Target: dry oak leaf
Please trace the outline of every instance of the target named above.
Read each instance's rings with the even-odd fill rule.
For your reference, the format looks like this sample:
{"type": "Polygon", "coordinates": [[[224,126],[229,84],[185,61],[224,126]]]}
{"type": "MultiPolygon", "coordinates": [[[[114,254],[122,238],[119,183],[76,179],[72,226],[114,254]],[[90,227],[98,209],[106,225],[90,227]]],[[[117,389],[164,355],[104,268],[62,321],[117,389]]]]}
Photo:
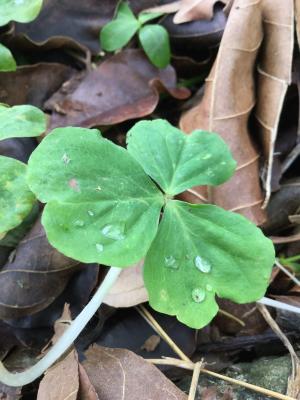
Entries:
{"type": "Polygon", "coordinates": [[[222,3],[226,6],[230,5],[231,0],[182,0],[156,7],[151,8],[145,11],[150,12],[176,13],[172,21],[176,24],[186,23],[187,22],[204,19],[209,20],[213,18],[214,10],[214,5],[217,3],[222,3]]]}
{"type": "Polygon", "coordinates": [[[87,127],[116,124],[129,119],[140,118],[152,113],[158,104],[160,91],[166,91],[176,99],[186,99],[190,93],[186,88],[176,88],[176,72],[170,65],[164,69],[158,69],[151,64],[141,50],[125,50],[111,57],[99,65],[95,70],[76,76],[63,86],[60,91],[46,102],[45,108],[52,111],[51,128],[66,126],[76,126],[87,127]]]}
{"type": "MultiPolygon", "coordinates": [[[[183,130],[188,133],[196,129],[205,129],[219,133],[230,147],[234,157],[238,164],[235,175],[230,181],[211,190],[209,198],[207,192],[202,189],[194,191],[194,202],[200,194],[198,201],[210,201],[226,209],[240,213],[251,219],[255,223],[259,225],[265,221],[265,214],[262,208],[263,198],[260,186],[259,175],[258,153],[252,142],[248,125],[250,115],[257,101],[256,115],[262,123],[269,121],[266,126],[272,126],[271,119],[277,122],[276,128],[272,129],[272,138],[261,129],[261,140],[265,142],[264,150],[265,156],[269,159],[268,152],[272,155],[282,103],[277,99],[282,97],[286,90],[287,84],[277,78],[272,79],[278,64],[284,64],[277,47],[285,43],[286,36],[278,35],[272,24],[275,17],[269,21],[264,20],[270,11],[268,0],[234,0],[215,63],[206,82],[204,95],[200,103],[190,110],[181,118],[180,125],[183,130]],[[258,71],[267,71],[259,80],[257,90],[254,74],[259,50],[262,51],[258,71]],[[269,88],[270,92],[266,94],[265,85],[269,88]],[[270,96],[276,97],[275,101],[270,101],[270,96]],[[255,92],[259,92],[256,100],[255,92]]],[[[284,4],[286,8],[291,9],[292,0],[288,0],[284,4]]],[[[272,13],[276,13],[277,8],[273,4],[272,13]]],[[[289,64],[290,52],[289,47],[287,58],[289,64]]],[[[286,24],[285,29],[290,30],[291,26],[286,24]]],[[[286,70],[290,69],[289,65],[286,70]]]]}
{"type": "Polygon", "coordinates": [[[78,268],[79,262],[71,259],[61,254],[50,245],[39,219],[33,227],[19,244],[7,263],[0,269],[0,319],[11,319],[18,318],[35,313],[45,308],[55,300],[64,289],[74,271],[78,268]]]}
{"type": "Polygon", "coordinates": [[[89,348],[85,354],[86,358],[83,365],[98,395],[101,400],[178,400],[187,400],[187,396],[160,372],[156,367],[137,355],[130,351],[125,349],[115,349],[102,347],[95,345],[89,348]]]}
{"type": "Polygon", "coordinates": [[[143,261],[142,261],[132,267],[123,270],[105,298],[104,303],[110,306],[118,308],[121,307],[130,307],[146,302],[148,299],[148,294],[144,284],[142,269],[143,267],[143,261]]]}

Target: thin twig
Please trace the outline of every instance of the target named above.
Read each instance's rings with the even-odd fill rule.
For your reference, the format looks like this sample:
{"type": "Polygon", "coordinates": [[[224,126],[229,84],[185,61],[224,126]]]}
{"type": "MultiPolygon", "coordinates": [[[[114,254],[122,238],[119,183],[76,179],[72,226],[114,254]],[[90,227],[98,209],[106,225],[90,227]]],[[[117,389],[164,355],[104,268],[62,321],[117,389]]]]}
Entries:
{"type": "Polygon", "coordinates": [[[197,192],[196,191],[191,189],[190,189],[185,190],[189,193],[190,193],[200,200],[206,203],[208,202],[208,199],[201,195],[197,192]]]}
{"type": "Polygon", "coordinates": [[[289,277],[290,277],[291,280],[293,280],[293,282],[300,286],[300,281],[286,268],[276,259],[275,258],[275,263],[277,267],[281,270],[289,277]]]}
{"type": "MultiPolygon", "coordinates": [[[[269,396],[281,400],[296,400],[289,396],[267,389],[239,380],[225,376],[215,372],[208,370],[204,368],[201,368],[201,372],[214,377],[230,383],[236,385],[246,388],[265,395],[265,396],[269,396]]],[[[156,365],[169,365],[190,370],[194,370],[194,362],[188,362],[176,359],[167,358],[169,359],[144,359],[147,361],[156,365]]]]}
{"type": "MultiPolygon", "coordinates": [[[[165,359],[146,359],[147,361],[155,364],[164,365],[172,365],[190,370],[194,370],[194,364],[179,348],[154,318],[144,306],[138,306],[137,309],[139,313],[143,316],[149,324],[174,351],[174,352],[178,354],[181,360],[169,358],[165,359]]],[[[280,400],[295,400],[288,396],[249,383],[231,378],[221,374],[208,370],[204,368],[201,368],[201,372],[214,377],[233,384],[264,394],[264,395],[273,397],[280,400]]]]}
{"type": "Polygon", "coordinates": [[[300,361],[292,345],[286,335],[282,331],[265,306],[261,304],[258,304],[258,308],[262,315],[266,321],[281,340],[288,350],[290,354],[291,358],[292,367],[292,371],[291,375],[288,380],[288,385],[287,394],[293,396],[293,398],[298,398],[299,394],[300,365],[300,361]]]}
{"type": "Polygon", "coordinates": [[[194,368],[193,373],[191,384],[189,392],[188,400],[195,400],[196,393],[197,391],[197,387],[201,370],[202,362],[203,361],[199,361],[194,364],[194,368]]]}
{"type": "Polygon", "coordinates": [[[243,327],[245,327],[246,324],[240,319],[232,314],[222,309],[219,309],[218,313],[219,313],[223,315],[236,322],[243,327]]]}
{"type": "Polygon", "coordinates": [[[143,305],[139,305],[136,309],[140,314],[152,327],[165,341],[180,358],[186,361],[190,361],[190,360],[175,343],[163,329],[150,313],[143,305]]]}

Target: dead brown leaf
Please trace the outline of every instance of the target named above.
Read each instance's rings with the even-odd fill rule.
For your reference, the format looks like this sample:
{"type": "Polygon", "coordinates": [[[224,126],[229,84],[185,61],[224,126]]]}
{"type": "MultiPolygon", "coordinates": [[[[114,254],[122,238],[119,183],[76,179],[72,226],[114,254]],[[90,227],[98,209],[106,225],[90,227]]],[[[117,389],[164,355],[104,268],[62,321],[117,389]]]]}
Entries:
{"type": "MultiPolygon", "coordinates": [[[[37,397],[37,400],[76,400],[79,389],[79,382],[78,359],[76,350],[73,347],[68,354],[63,359],[47,370],[39,386],[37,397]]],[[[53,345],[57,342],[58,338],[62,335],[68,326],[71,320],[71,316],[69,306],[65,306],[62,316],[55,322],[54,329],[54,335],[51,341],[52,341],[53,345]]]]}
{"type": "Polygon", "coordinates": [[[44,377],[40,383],[38,391],[37,400],[76,400],[79,389],[78,357],[77,356],[76,350],[72,349],[69,353],[64,359],[56,364],[46,372],[44,377]]]}
{"type": "Polygon", "coordinates": [[[81,364],[79,364],[79,385],[80,383],[78,400],[99,400],[99,398],[97,394],[95,389],[91,383],[89,378],[85,370],[81,364]]]}
{"type": "Polygon", "coordinates": [[[279,1],[276,7],[272,1],[267,0],[247,1],[235,0],[229,16],[215,64],[206,82],[205,91],[202,101],[183,116],[180,125],[187,133],[199,128],[206,129],[219,133],[229,145],[238,164],[237,170],[233,178],[225,184],[211,190],[210,200],[226,209],[238,212],[246,216],[259,225],[266,219],[262,207],[262,195],[259,182],[258,153],[252,142],[248,128],[249,116],[256,102],[255,115],[259,125],[258,129],[263,146],[263,151],[268,164],[266,171],[266,182],[265,186],[268,200],[270,189],[273,154],[279,119],[286,90],[291,78],[291,67],[293,47],[293,1],[289,0],[284,4],[279,1]],[[253,72],[256,65],[258,73],[258,81],[255,82],[253,72]],[[258,52],[260,52],[259,61],[257,64],[258,52]]]}
{"type": "Polygon", "coordinates": [[[258,133],[262,142],[264,157],[266,160],[264,183],[266,194],[265,205],[268,201],[271,193],[271,182],[275,140],[276,140],[280,117],[287,89],[291,83],[292,77],[292,65],[294,42],[294,4],[293,0],[286,0],[284,3],[280,0],[262,0],[262,7],[263,29],[264,33],[257,68],[258,78],[256,84],[257,99],[255,111],[255,116],[258,123],[258,133]]]}
{"type": "Polygon", "coordinates": [[[184,88],[176,88],[176,72],[171,66],[161,70],[152,65],[141,50],[125,50],[113,56],[101,64],[94,70],[76,76],[62,86],[61,90],[45,103],[45,108],[52,111],[51,128],[59,126],[76,126],[89,127],[103,125],[112,125],[130,119],[143,117],[152,113],[159,101],[159,93],[162,89],[178,99],[186,99],[189,95],[189,91],[184,88]]]}
{"type": "MultiPolygon", "coordinates": [[[[261,224],[265,219],[264,213],[261,209],[262,197],[259,181],[258,154],[249,136],[248,123],[249,115],[255,104],[254,84],[253,71],[257,54],[263,37],[261,3],[250,0],[243,1],[236,0],[231,10],[214,67],[206,81],[205,91],[202,101],[183,116],[180,123],[181,128],[186,132],[190,132],[196,129],[205,129],[219,133],[230,147],[234,157],[238,163],[237,170],[234,176],[229,182],[211,189],[210,200],[226,209],[238,212],[245,215],[256,223],[261,224]]],[[[201,195],[208,199],[207,194],[202,191],[201,195]]]]}
{"type": "Polygon", "coordinates": [[[20,387],[14,388],[16,387],[9,387],[5,385],[1,384],[0,385],[0,400],[17,400],[21,399],[22,396],[21,389],[20,387]]]}
{"type": "Polygon", "coordinates": [[[90,347],[86,353],[86,359],[83,364],[98,395],[101,400],[149,400],[153,399],[160,400],[187,400],[187,395],[182,392],[155,367],[129,350],[105,348],[95,345],[90,347]]]}
{"type": "MultiPolygon", "coordinates": [[[[215,4],[218,0],[182,0],[182,4],[181,4],[180,8],[174,17],[174,23],[178,24],[196,20],[201,19],[212,19],[213,15],[213,8],[215,4]]],[[[230,0],[221,0],[222,3],[226,5],[230,0]]]]}
{"type": "Polygon", "coordinates": [[[131,307],[142,303],[148,301],[148,295],[144,285],[143,277],[142,272],[143,260],[136,265],[130,268],[124,269],[119,276],[117,280],[104,300],[104,303],[116,308],[123,307],[131,307]]]}
{"type": "Polygon", "coordinates": [[[153,7],[145,11],[149,12],[175,13],[176,13],[173,19],[174,24],[179,24],[197,20],[205,19],[209,20],[213,18],[213,11],[214,6],[217,2],[221,2],[225,5],[229,4],[231,0],[181,0],[175,2],[156,7],[153,7]]]}
{"type": "Polygon", "coordinates": [[[0,73],[0,102],[9,104],[10,105],[31,104],[42,108],[43,103],[54,93],[59,89],[63,82],[70,78],[74,70],[68,66],[62,64],[52,63],[42,63],[33,65],[18,67],[17,71],[11,72],[0,73]]]}
{"type": "Polygon", "coordinates": [[[57,252],[49,243],[40,221],[37,221],[34,226],[19,244],[7,263],[3,267],[0,271],[0,318],[5,319],[10,319],[17,318],[31,314],[43,309],[53,302],[58,295],[62,292],[74,271],[78,268],[79,263],[57,252]]]}

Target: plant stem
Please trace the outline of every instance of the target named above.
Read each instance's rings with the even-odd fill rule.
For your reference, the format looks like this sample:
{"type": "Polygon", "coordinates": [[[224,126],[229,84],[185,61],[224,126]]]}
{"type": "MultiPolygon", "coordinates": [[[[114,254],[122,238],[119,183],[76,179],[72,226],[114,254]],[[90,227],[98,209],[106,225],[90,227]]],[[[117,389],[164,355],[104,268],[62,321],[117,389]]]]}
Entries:
{"type": "Polygon", "coordinates": [[[43,358],[30,368],[20,373],[13,373],[8,371],[1,361],[0,364],[0,381],[8,386],[19,387],[30,383],[39,377],[60,358],[73,343],[85,327],[100,306],[104,298],[122,270],[119,268],[111,267],[102,283],[90,301],[55,344],[43,358]]]}

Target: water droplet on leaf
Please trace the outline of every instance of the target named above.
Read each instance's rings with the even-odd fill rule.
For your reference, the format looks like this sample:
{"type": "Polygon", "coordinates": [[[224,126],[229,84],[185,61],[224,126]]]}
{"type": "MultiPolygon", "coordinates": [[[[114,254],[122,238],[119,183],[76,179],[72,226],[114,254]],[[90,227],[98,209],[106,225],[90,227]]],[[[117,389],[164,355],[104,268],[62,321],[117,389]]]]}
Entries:
{"type": "Polygon", "coordinates": [[[205,299],[206,295],[205,290],[201,288],[194,288],[192,292],[192,297],[194,301],[194,302],[199,303],[203,301],[205,299]]]}
{"type": "Polygon", "coordinates": [[[211,270],[211,266],[208,262],[198,255],[195,258],[194,263],[197,269],[198,268],[201,272],[205,273],[209,273],[211,270]]]}
{"type": "Polygon", "coordinates": [[[89,210],[87,212],[89,216],[94,216],[95,215],[93,211],[89,210]]]}
{"type": "Polygon", "coordinates": [[[121,240],[125,238],[124,231],[124,225],[118,224],[108,224],[102,228],[102,234],[106,237],[115,240],[121,240]]]}
{"type": "Polygon", "coordinates": [[[176,259],[171,255],[170,256],[166,256],[165,259],[165,266],[172,269],[178,269],[179,267],[179,266],[176,259]]]}
{"type": "Polygon", "coordinates": [[[62,162],[63,160],[64,164],[67,164],[65,165],[69,164],[69,163],[71,160],[65,152],[62,157],[62,162]]]}
{"type": "Polygon", "coordinates": [[[98,243],[96,245],[96,249],[98,252],[102,252],[104,248],[104,246],[102,244],[98,243]]]}
{"type": "Polygon", "coordinates": [[[82,220],[78,220],[74,221],[74,226],[81,227],[85,226],[84,225],[84,221],[82,220]]]}
{"type": "Polygon", "coordinates": [[[209,284],[207,284],[206,287],[207,291],[211,292],[213,289],[211,285],[209,284]]]}

